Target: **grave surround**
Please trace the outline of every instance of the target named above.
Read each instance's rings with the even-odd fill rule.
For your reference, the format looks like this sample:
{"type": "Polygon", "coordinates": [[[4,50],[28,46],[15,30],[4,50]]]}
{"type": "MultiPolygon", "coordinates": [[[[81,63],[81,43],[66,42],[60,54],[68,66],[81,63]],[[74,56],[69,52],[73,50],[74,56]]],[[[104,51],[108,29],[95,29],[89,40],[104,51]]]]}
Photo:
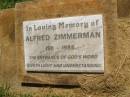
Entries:
{"type": "MultiPolygon", "coordinates": [[[[115,35],[116,33],[114,29],[116,28],[115,21],[116,16],[117,18],[116,9],[116,2],[112,0],[108,1],[104,0],[102,2],[97,0],[93,0],[89,1],[90,0],[80,1],[76,0],[74,1],[64,0],[60,2],[57,0],[55,1],[46,1],[42,1],[36,2],[38,1],[33,2],[18,4],[16,6],[16,17],[18,17],[15,22],[16,26],[15,31],[16,29],[16,35],[17,61],[20,67],[19,69],[20,73],[20,75],[25,75],[24,78],[23,82],[26,83],[34,83],[56,85],[79,85],[79,81],[78,80],[83,77],[82,76],[83,74],[74,74],[72,73],[68,74],[64,73],[60,74],[56,73],[57,74],[49,73],[27,73],[25,69],[24,52],[23,30],[23,25],[22,25],[24,21],[38,20],[42,20],[58,18],[77,16],[84,16],[91,15],[102,14],[103,16],[104,22],[103,20],[104,32],[104,36],[105,64],[105,69],[104,74],[99,74],[98,76],[104,77],[102,76],[109,74],[113,69],[113,65],[111,64],[115,64],[115,61],[111,60],[114,58],[115,60],[115,49],[113,50],[110,48],[115,46],[115,35]],[[112,8],[108,8],[109,5],[113,5],[112,8]]],[[[95,74],[91,77],[97,76],[97,74],[95,74]]],[[[23,78],[23,76],[20,77],[23,78]]]]}
{"type": "MultiPolygon", "coordinates": [[[[130,56],[129,51],[130,53],[130,49],[129,42],[130,44],[129,35],[129,22],[130,22],[128,14],[126,11],[122,11],[119,12],[120,8],[123,9],[128,9],[122,7],[128,7],[126,1],[122,0],[118,0],[119,1],[117,4],[117,0],[44,0],[36,0],[32,2],[25,2],[16,4],[16,8],[12,9],[4,10],[0,12],[0,82],[9,82],[12,86],[16,87],[16,91],[25,92],[29,91],[39,93],[50,93],[50,91],[54,93],[60,94],[69,93],[74,95],[74,97],[85,96],[93,95],[97,97],[111,97],[114,95],[118,95],[116,91],[123,93],[128,97],[129,97],[129,89],[130,83],[129,85],[130,80],[129,78],[130,74],[129,72],[130,56]],[[105,64],[104,62],[105,69],[103,74],[95,73],[65,73],[67,72],[62,73],[52,72],[48,73],[42,72],[28,72],[25,70],[25,66],[23,32],[23,22],[26,21],[44,20],[49,19],[61,18],[79,16],[84,16],[95,15],[98,14],[102,14],[104,20],[103,24],[104,28],[104,55],[105,64]],[[120,15],[125,12],[127,14],[120,15]],[[116,8],[118,4],[118,9],[116,8]],[[118,15],[117,13],[118,10],[118,15]]],[[[121,93],[118,97],[122,97],[121,93]]]]}

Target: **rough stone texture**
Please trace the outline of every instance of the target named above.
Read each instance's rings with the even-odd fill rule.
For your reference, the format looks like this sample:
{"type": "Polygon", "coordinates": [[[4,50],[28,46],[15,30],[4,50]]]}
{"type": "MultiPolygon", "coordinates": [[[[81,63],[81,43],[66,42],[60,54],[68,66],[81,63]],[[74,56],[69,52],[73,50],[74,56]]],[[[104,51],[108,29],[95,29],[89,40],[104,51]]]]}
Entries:
{"type": "Polygon", "coordinates": [[[118,92],[122,87],[121,85],[119,88],[119,84],[116,84],[118,79],[114,75],[114,71],[118,66],[116,58],[117,54],[116,53],[117,50],[116,45],[116,23],[115,21],[117,17],[117,4],[116,0],[65,0],[47,0],[41,1],[43,0],[38,1],[38,3],[37,0],[33,2],[32,2],[17,4],[16,7],[16,17],[17,17],[15,22],[16,26],[15,31],[16,29],[16,54],[17,64],[19,67],[18,72],[19,70],[20,79],[23,79],[23,75],[25,75],[24,78],[24,82],[27,83],[49,84],[53,85],[58,84],[69,85],[69,84],[73,85],[73,83],[76,85],[80,85],[85,92],[86,90],[86,95],[91,92],[92,94],[94,90],[95,90],[94,94],[96,92],[103,95],[103,91],[105,91],[105,94],[111,94],[110,90],[111,92],[113,89],[113,96],[117,89],[118,92]],[[27,73],[24,69],[24,65],[23,44],[23,39],[22,22],[28,20],[35,20],[53,18],[61,17],[74,16],[84,15],[95,14],[99,14],[97,13],[102,13],[104,17],[104,35],[105,55],[105,74],[74,74],[76,75],[70,74],[57,74],[31,73],[27,73]]]}
{"type": "Polygon", "coordinates": [[[130,17],[130,0],[118,0],[118,4],[117,2],[118,6],[118,17],[121,17],[119,18],[124,17],[130,17]]]}
{"type": "Polygon", "coordinates": [[[15,39],[14,18],[14,9],[7,9],[9,10],[4,10],[0,12],[0,73],[1,77],[0,80],[4,82],[14,82],[16,79],[17,69],[17,65],[15,63],[15,39]]]}
{"type": "MultiPolygon", "coordinates": [[[[21,90],[23,90],[22,92],[25,93],[23,92],[33,91],[37,92],[39,91],[39,89],[33,88],[21,87],[20,79],[17,78],[19,78],[18,75],[18,65],[16,63],[16,54],[15,37],[15,9],[6,9],[8,10],[4,10],[0,11],[0,85],[3,84],[9,84],[11,86],[12,90],[16,90],[14,91],[22,93],[21,92],[21,90]],[[36,91],[37,89],[38,91],[36,91]]],[[[22,55],[21,53],[20,57],[22,55]]]]}

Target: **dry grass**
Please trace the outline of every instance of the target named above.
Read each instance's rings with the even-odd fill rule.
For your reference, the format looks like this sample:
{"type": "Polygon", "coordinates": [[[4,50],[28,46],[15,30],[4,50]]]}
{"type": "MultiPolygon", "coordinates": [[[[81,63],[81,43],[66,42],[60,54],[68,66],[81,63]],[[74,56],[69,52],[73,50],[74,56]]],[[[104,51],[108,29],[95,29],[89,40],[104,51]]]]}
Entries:
{"type": "Polygon", "coordinates": [[[69,97],[67,96],[59,95],[49,92],[51,93],[42,94],[44,95],[40,94],[40,95],[32,93],[17,93],[14,91],[13,90],[10,86],[11,85],[5,84],[4,84],[0,86],[0,97],[69,97]]]}
{"type": "Polygon", "coordinates": [[[117,38],[116,36],[117,44],[117,58],[118,64],[115,64],[113,67],[113,69],[110,75],[109,73],[106,77],[102,76],[98,76],[91,77],[89,78],[88,76],[84,75],[84,79],[86,80],[86,83],[81,83],[81,87],[84,94],[89,94],[94,96],[91,97],[130,97],[130,77],[129,79],[130,73],[130,40],[130,35],[127,33],[130,33],[130,19],[119,19],[117,23],[118,28],[117,31],[117,38]],[[90,81],[87,80],[90,79],[90,81]]]}

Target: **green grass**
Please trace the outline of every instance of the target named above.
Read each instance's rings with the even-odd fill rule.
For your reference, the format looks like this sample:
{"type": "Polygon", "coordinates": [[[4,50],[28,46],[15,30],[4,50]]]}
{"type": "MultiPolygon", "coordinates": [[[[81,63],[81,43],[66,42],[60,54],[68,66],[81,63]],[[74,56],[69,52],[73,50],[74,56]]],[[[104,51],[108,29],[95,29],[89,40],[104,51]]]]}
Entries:
{"type": "MultiPolygon", "coordinates": [[[[42,94],[40,96],[33,96],[33,93],[21,93],[21,94],[15,93],[13,90],[9,85],[5,85],[4,83],[3,85],[0,85],[0,97],[68,97],[68,96],[62,96],[62,95],[59,96],[59,95],[53,94],[53,93],[49,93],[45,95],[45,94],[42,95],[42,94]]],[[[69,97],[70,97],[70,96],[69,97]]]]}
{"type": "Polygon", "coordinates": [[[0,10],[3,9],[11,8],[15,6],[15,3],[19,2],[28,1],[26,0],[0,0],[0,10]]]}
{"type": "Polygon", "coordinates": [[[13,91],[11,91],[11,87],[8,85],[1,85],[0,88],[0,97],[34,97],[30,94],[18,94],[13,91]]]}

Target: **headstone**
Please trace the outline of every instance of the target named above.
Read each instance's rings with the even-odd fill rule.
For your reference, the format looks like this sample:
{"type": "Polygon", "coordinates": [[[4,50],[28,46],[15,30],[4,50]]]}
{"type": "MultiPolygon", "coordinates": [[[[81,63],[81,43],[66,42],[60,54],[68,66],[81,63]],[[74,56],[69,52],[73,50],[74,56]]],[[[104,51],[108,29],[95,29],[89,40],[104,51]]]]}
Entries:
{"type": "MultiPolygon", "coordinates": [[[[83,16],[86,18],[92,15],[96,15],[101,14],[102,17],[101,20],[103,22],[103,26],[101,23],[101,29],[103,29],[103,41],[102,40],[99,42],[103,42],[103,48],[99,48],[100,49],[102,49],[101,52],[102,57],[101,58],[101,63],[105,68],[105,70],[102,69],[102,73],[105,73],[103,74],[98,74],[100,75],[95,74],[91,75],[91,78],[89,77],[90,80],[94,78],[96,76],[100,76],[96,79],[101,79],[109,74],[113,71],[115,63],[116,63],[116,49],[115,44],[116,36],[115,27],[116,29],[115,20],[117,16],[116,7],[117,2],[115,1],[117,0],[85,0],[81,1],[77,0],[74,1],[66,0],[61,1],[57,0],[54,1],[50,0],[44,0],[46,1],[41,1],[37,2],[37,1],[33,2],[18,4],[16,6],[16,29],[16,46],[17,52],[16,50],[17,58],[17,63],[19,66],[19,70],[20,78],[22,79],[24,75],[24,79],[23,82],[26,83],[35,83],[49,85],[80,85],[79,81],[83,78],[84,78],[83,74],[81,74],[77,68],[78,74],[68,73],[70,74],[64,73],[54,73],[53,74],[49,67],[45,70],[50,71],[50,73],[46,73],[38,72],[40,73],[33,72],[29,73],[26,71],[29,71],[40,70],[36,68],[26,68],[25,70],[26,63],[24,62],[28,62],[31,60],[28,60],[24,57],[28,57],[32,53],[27,53],[31,47],[32,46],[30,45],[28,49],[26,47],[26,42],[24,45],[24,33],[27,34],[25,30],[23,30],[23,26],[29,25],[27,23],[31,23],[30,25],[34,24],[38,25],[42,22],[48,21],[46,22],[49,24],[55,24],[54,21],[60,21],[59,17],[60,18],[65,22],[74,21],[73,19],[77,17],[78,16],[83,16]],[[50,19],[54,19],[55,20],[50,23],[49,19],[50,19]],[[104,58],[103,55],[103,50],[104,48],[104,54],[104,58]],[[70,17],[72,19],[66,19],[70,17]],[[111,8],[109,7],[111,4],[111,8]],[[23,25],[23,21],[25,24],[23,25]],[[103,65],[103,61],[104,59],[104,63],[103,65]],[[29,21],[31,22],[26,22],[29,21]]],[[[83,53],[81,50],[87,51],[84,49],[79,49],[78,54],[81,52],[83,53]]],[[[78,64],[83,64],[80,60],[78,61],[76,60],[78,64]]],[[[84,42],[78,43],[77,41],[76,45],[78,45],[82,44],[84,42]]],[[[50,43],[51,45],[51,40],[50,42],[46,42],[45,45],[49,44],[50,43]]],[[[32,45],[33,47],[34,46],[32,52],[34,52],[35,46],[35,45],[32,45]]],[[[58,68],[55,72],[60,70],[58,68]]],[[[63,44],[61,42],[59,45],[63,44]]],[[[92,49],[97,49],[93,47],[92,49]]],[[[58,62],[57,60],[55,63],[58,62]]],[[[88,19],[84,20],[87,21],[87,20],[88,19]]],[[[57,32],[60,33],[60,32],[61,31],[57,32]]],[[[54,70],[54,69],[55,68],[51,69],[54,70]]],[[[62,69],[61,72],[63,72],[62,69]]],[[[77,22],[78,18],[76,21],[77,22]]],[[[36,51],[38,50],[37,48],[36,51]]],[[[34,63],[36,62],[35,60],[34,63]]],[[[90,72],[93,73],[95,72],[90,72]]],[[[86,76],[88,75],[87,73],[86,76]]]]}

